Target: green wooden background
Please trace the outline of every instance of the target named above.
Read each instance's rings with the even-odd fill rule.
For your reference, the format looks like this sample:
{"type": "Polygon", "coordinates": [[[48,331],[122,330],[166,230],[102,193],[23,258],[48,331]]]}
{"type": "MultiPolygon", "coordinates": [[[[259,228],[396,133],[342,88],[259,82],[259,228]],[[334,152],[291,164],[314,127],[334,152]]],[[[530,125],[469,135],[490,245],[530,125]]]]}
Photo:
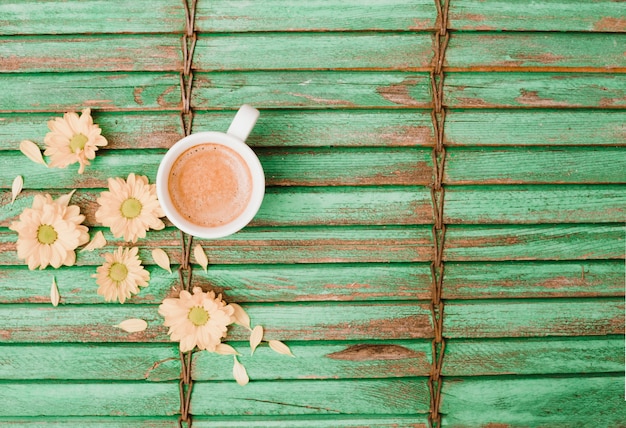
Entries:
{"type": "MultiPolygon", "coordinates": [[[[432,180],[431,65],[437,11],[433,0],[278,0],[250,1],[198,0],[193,90],[194,130],[225,130],[239,105],[249,102],[262,112],[249,141],[267,171],[267,196],[253,224],[229,238],[202,242],[212,264],[207,274],[198,269],[195,280],[247,308],[254,322],[266,326],[266,337],[285,340],[297,357],[291,360],[262,346],[253,357],[241,356],[252,381],[242,388],[231,379],[231,359],[201,352],[195,356],[192,410],[195,427],[289,427],[426,426],[430,400],[427,383],[431,365],[430,262],[433,250],[430,184],[432,180]]],[[[626,184],[626,5],[619,1],[451,0],[449,15],[450,40],[445,59],[445,223],[444,336],[446,340],[441,408],[444,427],[624,427],[624,276],[626,184]]],[[[181,136],[179,72],[182,68],[183,1],[176,0],[2,0],[0,8],[0,272],[0,424],[33,427],[175,427],[179,408],[177,345],[169,342],[156,308],[178,279],[152,264],[151,248],[164,248],[175,261],[181,256],[175,228],[149,234],[139,253],[151,272],[151,285],[124,305],[103,303],[90,276],[101,262],[99,252],[79,254],[76,267],[30,271],[16,259],[15,234],[7,227],[41,190],[56,195],[78,188],[73,200],[87,216],[86,224],[95,232],[95,199],[109,177],[140,173],[153,180],[162,154],[181,136]],[[43,142],[48,119],[89,106],[109,143],[83,175],[33,164],[17,150],[21,139],[43,142]],[[127,318],[143,318],[150,324],[146,332],[129,334],[112,326],[127,318]],[[11,206],[11,181],[23,174],[26,189],[11,206]],[[54,309],[48,301],[52,276],[58,283],[62,304],[54,309]]],[[[246,332],[235,327],[230,336],[235,347],[245,351],[246,332]]],[[[104,229],[110,249],[119,243],[104,229]]]]}

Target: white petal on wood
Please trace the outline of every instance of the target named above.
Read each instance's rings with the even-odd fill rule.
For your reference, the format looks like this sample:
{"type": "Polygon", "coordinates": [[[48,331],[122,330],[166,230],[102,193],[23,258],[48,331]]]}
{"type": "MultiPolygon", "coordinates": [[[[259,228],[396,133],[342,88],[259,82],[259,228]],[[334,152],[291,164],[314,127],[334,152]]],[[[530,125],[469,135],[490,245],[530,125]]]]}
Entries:
{"type": "Polygon", "coordinates": [[[157,265],[166,270],[171,274],[172,273],[170,265],[170,261],[168,255],[163,249],[157,248],[152,251],[152,256],[157,265]]]}
{"type": "Polygon", "coordinates": [[[244,386],[249,382],[249,378],[246,370],[244,366],[238,361],[236,356],[234,356],[233,376],[239,385],[244,386]]]}
{"type": "Polygon", "coordinates": [[[66,194],[62,195],[56,200],[57,202],[58,203],[63,205],[68,206],[71,199],[71,198],[76,191],[76,189],[73,189],[72,191],[66,194]]]}
{"type": "Polygon", "coordinates": [[[58,306],[58,305],[60,301],[60,297],[58,289],[55,278],[53,276],[52,281],[52,283],[50,293],[50,298],[51,302],[54,307],[58,306]]]}
{"type": "Polygon", "coordinates": [[[232,306],[235,310],[233,315],[235,324],[239,325],[251,330],[250,319],[248,315],[243,308],[239,305],[235,303],[231,303],[230,306],[232,306]]]}
{"type": "Polygon", "coordinates": [[[227,344],[221,343],[216,346],[216,348],[214,352],[221,355],[240,355],[233,347],[227,344]]]}
{"type": "Polygon", "coordinates": [[[19,175],[14,179],[14,180],[12,184],[12,195],[11,204],[13,204],[16,198],[21,192],[23,188],[23,177],[19,175]]]}
{"type": "Polygon", "coordinates": [[[194,248],[194,256],[196,260],[197,263],[201,265],[205,272],[207,272],[208,266],[208,259],[205,252],[200,244],[197,244],[194,248]]]}
{"type": "Polygon", "coordinates": [[[113,327],[117,327],[127,332],[131,333],[144,331],[147,327],[147,321],[140,319],[128,319],[116,325],[113,327]]]}
{"type": "Polygon", "coordinates": [[[106,246],[107,242],[103,235],[102,231],[98,231],[87,245],[80,250],[81,252],[86,251],[92,251],[96,249],[102,248],[106,246]]]}
{"type": "Polygon", "coordinates": [[[23,140],[20,144],[20,151],[32,161],[36,163],[43,164],[41,165],[47,166],[46,162],[44,161],[43,156],[40,149],[34,142],[27,140],[23,140]]]}
{"type": "Polygon", "coordinates": [[[270,348],[279,354],[288,355],[292,357],[295,357],[292,353],[289,347],[282,342],[277,340],[269,340],[268,343],[270,348]]]}
{"type": "Polygon", "coordinates": [[[252,355],[257,347],[261,342],[263,338],[264,331],[262,326],[258,325],[259,326],[255,326],[251,333],[250,338],[251,355],[252,355]]]}

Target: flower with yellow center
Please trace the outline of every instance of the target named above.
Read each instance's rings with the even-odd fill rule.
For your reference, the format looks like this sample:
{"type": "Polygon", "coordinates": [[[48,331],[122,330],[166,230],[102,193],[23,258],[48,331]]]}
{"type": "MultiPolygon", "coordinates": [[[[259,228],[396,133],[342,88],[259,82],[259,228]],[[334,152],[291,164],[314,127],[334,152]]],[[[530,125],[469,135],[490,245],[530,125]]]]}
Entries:
{"type": "Polygon", "coordinates": [[[99,147],[105,146],[109,143],[101,134],[101,130],[99,126],[94,124],[91,115],[91,109],[87,108],[82,111],[80,118],[77,113],[71,112],[65,113],[63,118],[56,118],[48,122],[48,126],[51,132],[47,133],[44,140],[46,147],[44,154],[50,157],[49,167],[55,167],[64,168],[79,161],[80,166],[78,172],[81,175],[84,171],[85,166],[90,164],[89,160],[95,159],[95,153],[99,147]]]}
{"type": "Polygon", "coordinates": [[[227,334],[227,327],[234,322],[234,308],[222,300],[221,294],[217,296],[211,291],[206,293],[199,287],[193,287],[193,295],[186,290],[181,291],[178,298],[166,298],[159,307],[159,314],[165,318],[164,325],[170,328],[168,332],[172,341],[179,341],[180,352],[192,351],[196,346],[200,349],[215,352],[216,347],[227,334]]]}
{"type": "Polygon", "coordinates": [[[35,195],[31,209],[26,207],[19,217],[19,221],[13,221],[9,228],[18,232],[17,247],[18,258],[25,260],[31,270],[37,268],[43,269],[50,265],[56,269],[62,265],[71,266],[75,263],[76,257],[74,250],[89,241],[88,228],[81,224],[85,217],[81,215],[79,207],[74,205],[69,205],[71,193],[54,200],[48,195],[35,195]]]}
{"type": "Polygon", "coordinates": [[[96,278],[96,282],[99,286],[97,293],[103,296],[106,301],[118,301],[123,304],[126,299],[139,292],[139,287],[146,287],[150,278],[149,272],[144,269],[138,256],[138,247],[128,248],[118,247],[116,251],[104,254],[105,263],[97,268],[97,273],[91,276],[96,278]]]}
{"type": "Polygon", "coordinates": [[[160,206],[156,194],[156,186],[148,183],[147,176],[137,176],[132,172],[126,181],[121,178],[108,178],[109,191],[104,191],[97,200],[99,207],[95,215],[98,222],[109,227],[114,236],[118,238],[123,236],[124,240],[136,242],[138,238],[145,238],[147,229],[162,230],[166,225],[159,219],[165,215],[160,206]]]}

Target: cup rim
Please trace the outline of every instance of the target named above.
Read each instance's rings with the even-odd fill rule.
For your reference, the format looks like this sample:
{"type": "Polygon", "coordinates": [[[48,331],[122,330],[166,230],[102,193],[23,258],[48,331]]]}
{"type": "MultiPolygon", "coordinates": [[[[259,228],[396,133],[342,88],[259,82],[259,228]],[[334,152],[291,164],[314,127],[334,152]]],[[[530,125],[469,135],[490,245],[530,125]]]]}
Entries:
{"type": "Polygon", "coordinates": [[[184,232],[196,237],[210,239],[222,238],[239,231],[251,221],[258,211],[263,201],[265,190],[265,176],[261,164],[253,150],[239,138],[226,133],[214,131],[205,131],[191,134],[181,139],[171,146],[162,158],[157,171],[156,182],[157,197],[164,212],[171,223],[184,232]],[[179,214],[173,205],[168,191],[169,183],[169,172],[175,160],[185,151],[197,145],[210,143],[219,144],[235,150],[244,160],[250,171],[252,178],[252,192],[249,202],[243,212],[231,222],[217,227],[205,227],[192,223],[179,214]]]}

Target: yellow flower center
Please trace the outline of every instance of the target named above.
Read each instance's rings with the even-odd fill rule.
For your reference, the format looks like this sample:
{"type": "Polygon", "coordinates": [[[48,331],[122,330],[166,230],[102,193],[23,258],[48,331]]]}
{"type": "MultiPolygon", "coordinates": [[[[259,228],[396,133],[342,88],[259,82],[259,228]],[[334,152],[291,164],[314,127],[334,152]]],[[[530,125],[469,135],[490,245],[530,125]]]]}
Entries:
{"type": "Polygon", "coordinates": [[[57,239],[58,235],[54,228],[51,225],[43,224],[39,226],[37,233],[37,238],[39,243],[47,245],[53,244],[57,239]]]}
{"type": "Polygon", "coordinates": [[[122,204],[120,209],[123,216],[128,219],[132,219],[140,215],[142,209],[142,205],[140,201],[134,198],[127,198],[122,204]]]}
{"type": "Polygon", "coordinates": [[[125,280],[128,274],[128,269],[125,264],[117,262],[113,263],[109,271],[109,276],[112,280],[116,282],[120,282],[125,280]]]}
{"type": "Polygon", "coordinates": [[[210,317],[208,312],[204,308],[199,306],[195,306],[189,311],[188,315],[188,319],[196,326],[201,326],[205,325],[208,321],[210,317]]]}
{"type": "Polygon", "coordinates": [[[73,153],[74,153],[78,150],[79,151],[83,149],[88,140],[88,139],[84,134],[80,133],[78,133],[73,136],[70,141],[70,148],[72,152],[73,153]]]}

